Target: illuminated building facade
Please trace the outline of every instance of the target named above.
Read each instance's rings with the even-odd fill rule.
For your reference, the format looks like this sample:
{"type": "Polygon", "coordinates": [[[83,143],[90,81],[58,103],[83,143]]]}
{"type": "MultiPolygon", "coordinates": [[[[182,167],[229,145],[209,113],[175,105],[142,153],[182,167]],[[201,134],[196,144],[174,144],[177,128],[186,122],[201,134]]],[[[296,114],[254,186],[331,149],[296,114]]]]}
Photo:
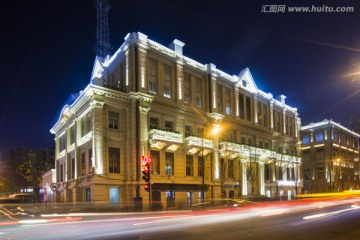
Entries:
{"type": "Polygon", "coordinates": [[[335,192],[354,189],[359,189],[360,185],[359,172],[359,139],[360,135],[331,120],[324,120],[324,121],[307,125],[301,127],[302,147],[302,168],[304,183],[304,193],[314,193],[335,192]]]}
{"type": "Polygon", "coordinates": [[[151,196],[152,201],[162,201],[166,207],[188,206],[202,200],[204,191],[205,198],[218,197],[236,198],[245,195],[265,195],[274,196],[282,193],[292,195],[300,182],[299,175],[301,161],[299,140],[300,122],[296,108],[286,105],[284,96],[275,99],[272,94],[264,92],[258,89],[248,68],[241,71],[237,76],[224,73],[213,64],[202,64],[183,55],[184,43],[175,39],[168,48],[149,39],[146,35],[138,32],[126,35],[124,44],[113,54],[104,59],[96,57],[90,83],[74,100],[64,106],[57,122],[50,131],[55,135],[56,151],[57,197],[59,201],[107,201],[128,204],[140,199],[145,206],[151,196]],[[147,155],[151,156],[151,187],[150,194],[144,190],[144,182],[141,177],[141,158],[147,155]],[[220,127],[219,134],[211,134],[211,130],[215,125],[220,127]]]}

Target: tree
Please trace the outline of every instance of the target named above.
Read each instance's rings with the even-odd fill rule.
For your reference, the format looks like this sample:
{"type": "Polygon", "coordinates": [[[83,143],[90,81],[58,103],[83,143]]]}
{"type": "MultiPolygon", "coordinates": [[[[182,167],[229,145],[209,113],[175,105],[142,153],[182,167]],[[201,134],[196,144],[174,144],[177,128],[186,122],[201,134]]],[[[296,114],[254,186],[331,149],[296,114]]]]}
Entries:
{"type": "Polygon", "coordinates": [[[254,187],[258,180],[258,174],[259,170],[258,165],[258,156],[257,149],[256,147],[248,146],[249,148],[249,160],[248,165],[246,169],[247,179],[251,184],[251,195],[254,195],[255,189],[254,187]],[[254,151],[252,154],[252,150],[254,151]]]}
{"type": "Polygon", "coordinates": [[[38,203],[40,200],[40,187],[42,180],[42,175],[49,169],[50,165],[46,160],[47,159],[42,159],[35,153],[31,150],[30,149],[27,155],[24,160],[24,162],[19,164],[16,171],[19,175],[23,177],[23,179],[33,187],[33,191],[35,196],[35,199],[38,203]]]}
{"type": "Polygon", "coordinates": [[[14,181],[9,180],[9,179],[2,176],[0,176],[0,196],[3,197],[7,196],[14,193],[15,192],[17,192],[18,188],[14,182],[14,181]]]}

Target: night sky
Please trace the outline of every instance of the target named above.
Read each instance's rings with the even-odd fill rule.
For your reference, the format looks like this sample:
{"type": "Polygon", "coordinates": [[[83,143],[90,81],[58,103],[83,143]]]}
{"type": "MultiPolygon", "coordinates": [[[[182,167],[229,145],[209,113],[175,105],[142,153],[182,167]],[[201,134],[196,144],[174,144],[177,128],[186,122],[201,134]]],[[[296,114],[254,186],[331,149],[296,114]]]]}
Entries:
{"type": "MultiPolygon", "coordinates": [[[[140,31],[153,40],[166,46],[176,38],[185,43],[184,50],[185,55],[203,64],[212,63],[219,69],[231,75],[238,75],[243,68],[249,68],[259,89],[271,93],[275,96],[282,94],[287,95],[286,104],[297,108],[303,125],[329,118],[346,126],[349,115],[360,113],[360,4],[359,0],[347,1],[298,0],[285,2],[280,0],[266,1],[190,0],[142,0],[120,1],[112,0],[112,6],[109,12],[109,22],[110,42],[114,47],[114,51],[120,47],[127,33],[140,31]],[[289,13],[277,13],[261,12],[265,5],[280,5],[303,7],[311,6],[354,7],[354,12],[342,13],[289,13]]],[[[9,146],[21,145],[33,147],[48,147],[54,145],[53,136],[49,131],[57,119],[57,115],[69,95],[83,90],[89,82],[95,57],[94,46],[96,42],[96,11],[92,0],[76,0],[38,1],[15,0],[2,3],[0,19],[1,56],[0,60],[1,78],[0,113],[0,152],[9,146]]]]}

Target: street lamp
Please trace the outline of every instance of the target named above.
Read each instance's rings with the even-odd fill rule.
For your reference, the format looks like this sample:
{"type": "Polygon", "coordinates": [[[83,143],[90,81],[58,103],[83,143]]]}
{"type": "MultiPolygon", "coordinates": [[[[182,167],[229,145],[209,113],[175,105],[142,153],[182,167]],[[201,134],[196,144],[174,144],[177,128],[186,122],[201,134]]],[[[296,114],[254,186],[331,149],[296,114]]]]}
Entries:
{"type": "MultiPolygon", "coordinates": [[[[202,141],[202,200],[204,203],[205,195],[205,165],[204,150],[204,146],[205,130],[205,126],[212,120],[208,120],[203,126],[202,141]]],[[[214,123],[212,124],[211,135],[217,135],[220,131],[220,125],[218,124],[214,124],[214,123]]]]}

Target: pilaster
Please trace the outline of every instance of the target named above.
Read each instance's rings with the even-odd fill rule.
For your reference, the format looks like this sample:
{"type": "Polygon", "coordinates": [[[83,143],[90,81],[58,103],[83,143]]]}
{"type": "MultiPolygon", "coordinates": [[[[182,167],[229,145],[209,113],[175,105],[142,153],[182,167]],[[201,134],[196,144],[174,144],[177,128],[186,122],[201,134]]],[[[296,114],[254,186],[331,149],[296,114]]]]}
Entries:
{"type": "Polygon", "coordinates": [[[104,115],[103,110],[104,102],[102,101],[97,100],[93,100],[91,104],[92,106],[92,130],[93,134],[92,145],[92,152],[93,150],[92,157],[93,155],[92,166],[94,169],[96,174],[104,174],[105,165],[103,159],[103,150],[104,152],[103,141],[104,137],[103,128],[104,124],[103,123],[103,116],[107,114],[105,113],[104,115]]]}
{"type": "Polygon", "coordinates": [[[242,159],[241,162],[242,175],[241,175],[242,191],[242,195],[245,196],[243,195],[248,195],[247,182],[247,163],[246,159],[242,159]]]}
{"type": "Polygon", "coordinates": [[[264,162],[260,162],[258,163],[259,165],[259,181],[260,195],[265,195],[265,186],[264,169],[265,169],[264,166],[264,162]]]}

